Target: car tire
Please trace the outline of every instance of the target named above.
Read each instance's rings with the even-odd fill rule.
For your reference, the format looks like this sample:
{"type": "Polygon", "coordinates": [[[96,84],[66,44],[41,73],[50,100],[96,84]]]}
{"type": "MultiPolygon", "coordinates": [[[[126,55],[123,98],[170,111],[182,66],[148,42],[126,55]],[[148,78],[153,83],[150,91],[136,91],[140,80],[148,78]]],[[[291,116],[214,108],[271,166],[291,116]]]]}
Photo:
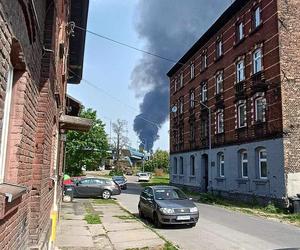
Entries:
{"type": "Polygon", "coordinates": [[[111,195],[111,192],[108,190],[104,190],[102,193],[102,198],[106,200],[109,199],[110,199],[111,195]]]}
{"type": "Polygon", "coordinates": [[[156,228],[161,228],[162,226],[162,224],[159,220],[157,213],[154,213],[153,218],[153,222],[156,228]]]}

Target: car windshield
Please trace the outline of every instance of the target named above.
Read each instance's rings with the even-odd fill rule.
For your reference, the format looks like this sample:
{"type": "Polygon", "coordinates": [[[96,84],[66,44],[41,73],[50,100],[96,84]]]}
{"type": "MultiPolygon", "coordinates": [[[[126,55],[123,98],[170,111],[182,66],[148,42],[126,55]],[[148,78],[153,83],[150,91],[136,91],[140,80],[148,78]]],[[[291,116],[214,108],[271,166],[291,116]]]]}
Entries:
{"type": "Polygon", "coordinates": [[[180,190],[178,189],[174,189],[170,188],[166,189],[167,188],[163,188],[161,189],[157,189],[154,191],[155,195],[155,199],[160,200],[180,200],[187,199],[186,195],[180,190]]]}

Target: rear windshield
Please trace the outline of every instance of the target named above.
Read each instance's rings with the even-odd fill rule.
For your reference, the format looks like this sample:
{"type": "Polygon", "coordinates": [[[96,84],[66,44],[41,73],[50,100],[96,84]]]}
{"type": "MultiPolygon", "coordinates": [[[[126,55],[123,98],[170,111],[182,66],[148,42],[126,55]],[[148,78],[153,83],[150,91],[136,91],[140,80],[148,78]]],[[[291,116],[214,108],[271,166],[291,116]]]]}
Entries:
{"type": "Polygon", "coordinates": [[[124,177],[114,177],[113,180],[120,181],[124,181],[125,180],[124,177]]]}
{"type": "Polygon", "coordinates": [[[155,199],[160,200],[180,200],[187,199],[186,195],[180,190],[178,189],[174,189],[168,188],[170,189],[158,189],[154,190],[155,198],[155,199]]]}
{"type": "Polygon", "coordinates": [[[148,174],[140,174],[140,176],[148,176],[148,174]]]}

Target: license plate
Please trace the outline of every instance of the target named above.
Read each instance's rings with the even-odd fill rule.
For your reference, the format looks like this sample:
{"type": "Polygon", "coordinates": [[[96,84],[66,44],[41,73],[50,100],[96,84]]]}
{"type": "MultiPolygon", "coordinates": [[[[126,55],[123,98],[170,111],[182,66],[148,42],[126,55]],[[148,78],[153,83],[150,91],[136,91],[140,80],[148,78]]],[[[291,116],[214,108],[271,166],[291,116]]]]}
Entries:
{"type": "Polygon", "coordinates": [[[177,220],[190,220],[190,216],[177,216],[177,220]]]}

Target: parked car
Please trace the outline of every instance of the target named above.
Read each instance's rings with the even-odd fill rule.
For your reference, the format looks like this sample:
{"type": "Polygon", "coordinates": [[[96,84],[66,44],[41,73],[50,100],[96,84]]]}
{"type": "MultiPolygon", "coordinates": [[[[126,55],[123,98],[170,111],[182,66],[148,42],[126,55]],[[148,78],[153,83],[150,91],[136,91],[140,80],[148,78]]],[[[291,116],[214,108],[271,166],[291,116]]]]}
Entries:
{"type": "Polygon", "coordinates": [[[137,172],[136,175],[136,176],[140,177],[138,176],[143,172],[137,172]]]}
{"type": "Polygon", "coordinates": [[[150,175],[146,173],[140,173],[140,174],[138,178],[138,182],[144,181],[148,182],[150,179],[150,175]]]}
{"type": "Polygon", "coordinates": [[[114,176],[113,175],[112,180],[119,185],[121,189],[126,190],[127,188],[127,179],[123,176],[114,176]]]}
{"type": "Polygon", "coordinates": [[[191,226],[195,226],[198,221],[199,217],[199,213],[198,209],[192,201],[178,188],[170,186],[153,186],[151,187],[147,187],[142,191],[138,205],[139,215],[142,218],[148,218],[152,219],[156,227],[160,227],[165,224],[187,224],[191,226]]]}
{"type": "Polygon", "coordinates": [[[113,195],[118,195],[122,192],[121,191],[120,187],[112,180],[104,178],[83,178],[75,183],[74,188],[74,192],[73,196],[76,197],[101,197],[104,199],[108,199],[113,195]]]}
{"type": "Polygon", "coordinates": [[[133,175],[133,174],[132,170],[126,170],[125,173],[127,175],[131,175],[129,176],[133,175]]]}

